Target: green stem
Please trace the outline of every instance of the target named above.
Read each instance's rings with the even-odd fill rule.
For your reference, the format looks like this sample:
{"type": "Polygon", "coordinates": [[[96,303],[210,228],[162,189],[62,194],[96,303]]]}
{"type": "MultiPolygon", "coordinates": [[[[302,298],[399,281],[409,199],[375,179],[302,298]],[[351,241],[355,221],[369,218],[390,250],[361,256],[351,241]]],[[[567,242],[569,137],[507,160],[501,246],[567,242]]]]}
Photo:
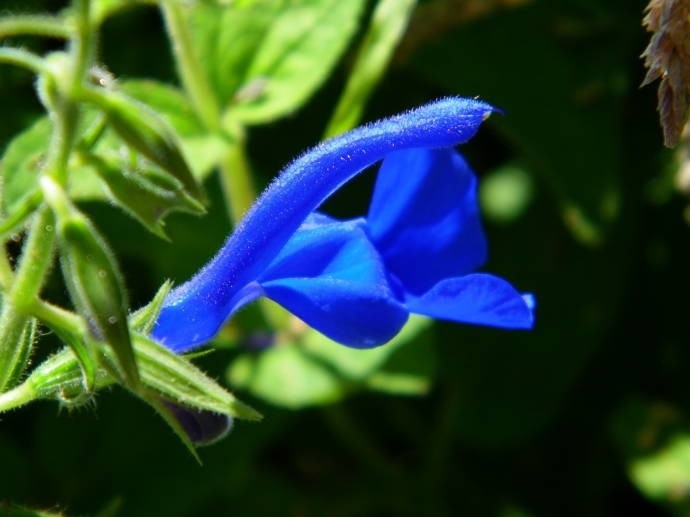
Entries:
{"type": "Polygon", "coordinates": [[[25,68],[32,72],[39,74],[45,71],[45,65],[43,60],[38,56],[30,52],[21,49],[13,48],[0,48],[0,63],[5,63],[25,68]]]}
{"type": "Polygon", "coordinates": [[[256,197],[256,193],[251,179],[252,175],[244,147],[244,137],[240,136],[229,145],[220,166],[220,172],[221,186],[230,218],[234,226],[238,223],[253,203],[256,197]]]}
{"type": "Polygon", "coordinates": [[[66,332],[76,336],[85,335],[87,331],[84,327],[83,319],[76,314],[39,299],[36,299],[32,307],[31,311],[33,315],[44,323],[53,330],[66,332]]]}
{"type": "Polygon", "coordinates": [[[10,16],[0,19],[0,39],[7,38],[14,36],[46,36],[50,38],[60,38],[65,39],[69,38],[71,28],[68,22],[63,18],[56,16],[28,15],[20,15],[16,16],[10,16]]]}
{"type": "MultiPolygon", "coordinates": [[[[6,390],[25,368],[30,354],[22,347],[33,345],[21,336],[30,321],[32,309],[39,294],[52,261],[55,239],[54,216],[50,208],[44,205],[36,213],[13,281],[5,300],[0,315],[0,393],[6,390]]],[[[75,30],[71,43],[69,75],[63,85],[67,91],[58,92],[46,86],[45,94],[54,127],[43,173],[63,186],[67,181],[68,163],[74,140],[78,119],[78,107],[74,100],[84,81],[91,60],[91,33],[89,17],[90,0],[74,0],[75,30]]]]}
{"type": "Polygon", "coordinates": [[[22,255],[15,279],[5,300],[0,315],[0,393],[6,390],[18,373],[24,370],[28,356],[20,345],[23,332],[30,319],[30,310],[41,289],[47,271],[52,261],[54,238],[54,221],[52,213],[47,207],[43,207],[36,214],[26,243],[22,255]]]}
{"type": "Polygon", "coordinates": [[[4,393],[0,393],[0,412],[3,412],[20,407],[27,404],[35,399],[35,394],[32,386],[28,383],[23,383],[13,389],[4,393]]]}
{"type": "Polygon", "coordinates": [[[80,90],[92,61],[93,39],[93,33],[90,22],[90,0],[74,0],[74,6],[76,15],[73,36],[70,41],[71,68],[71,75],[68,86],[69,90],[68,94],[72,99],[80,90]]]}
{"type": "Polygon", "coordinates": [[[160,4],[169,38],[175,58],[182,85],[192,102],[198,115],[208,130],[212,132],[220,131],[220,114],[219,103],[210,85],[197,57],[194,52],[190,34],[179,1],[171,0],[163,0],[160,4]]]}
{"type": "Polygon", "coordinates": [[[43,199],[43,193],[38,189],[29,194],[25,195],[18,205],[8,216],[0,222],[0,241],[3,242],[21,226],[35,211],[40,205],[43,199]]]}

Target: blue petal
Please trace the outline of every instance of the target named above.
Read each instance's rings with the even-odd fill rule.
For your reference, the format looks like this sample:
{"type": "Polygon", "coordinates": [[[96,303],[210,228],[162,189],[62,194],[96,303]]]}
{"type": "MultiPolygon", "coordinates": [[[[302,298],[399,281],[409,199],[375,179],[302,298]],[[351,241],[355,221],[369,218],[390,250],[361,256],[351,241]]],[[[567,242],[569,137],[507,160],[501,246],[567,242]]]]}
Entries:
{"type": "Polygon", "coordinates": [[[341,261],[351,261],[344,268],[353,270],[357,265],[376,272],[382,270],[380,258],[375,254],[375,250],[367,241],[363,218],[346,221],[339,221],[317,212],[309,216],[258,279],[262,282],[279,278],[319,276],[328,270],[342,267],[341,261]],[[372,260],[375,264],[366,264],[372,260]],[[353,253],[346,253],[349,249],[353,253]]]}
{"type": "Polygon", "coordinates": [[[245,296],[256,295],[249,287],[261,274],[309,214],[339,187],[361,171],[394,151],[408,148],[452,146],[466,141],[474,135],[481,123],[494,109],[487,104],[473,99],[448,98],[421,107],[406,113],[359,128],[319,145],[300,157],[284,170],[260,197],[215,257],[189,281],[171,292],[166,300],[157,324],[152,333],[153,337],[173,350],[186,350],[208,338],[212,329],[218,329],[245,296]]]}
{"type": "Polygon", "coordinates": [[[405,304],[411,312],[451,321],[512,329],[530,329],[533,325],[533,298],[526,299],[507,282],[501,278],[488,274],[478,273],[456,278],[449,278],[438,283],[430,291],[419,297],[410,297],[405,304]]]}
{"type": "Polygon", "coordinates": [[[405,323],[408,313],[391,292],[380,256],[362,229],[362,220],[303,225],[260,279],[265,295],[277,302],[311,326],[335,341],[355,348],[368,348],[382,344],[391,339],[405,323]]]}
{"type": "Polygon", "coordinates": [[[486,261],[487,245],[480,221],[476,192],[476,178],[464,159],[454,149],[412,149],[390,154],[383,162],[379,171],[367,221],[372,239],[383,255],[387,266],[409,293],[422,294],[442,279],[462,275],[480,267],[486,261]]]}

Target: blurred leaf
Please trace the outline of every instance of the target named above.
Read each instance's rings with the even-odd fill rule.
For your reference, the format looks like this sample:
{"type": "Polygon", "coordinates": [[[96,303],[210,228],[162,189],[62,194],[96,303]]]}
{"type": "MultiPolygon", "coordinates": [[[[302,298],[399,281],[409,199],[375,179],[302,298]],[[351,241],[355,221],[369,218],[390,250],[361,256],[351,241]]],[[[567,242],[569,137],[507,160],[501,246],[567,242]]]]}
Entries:
{"type": "Polygon", "coordinates": [[[492,171],[482,179],[479,185],[480,204],[483,212],[489,220],[500,223],[509,223],[520,217],[525,211],[532,200],[534,187],[532,178],[526,170],[517,164],[507,164],[492,171]]]}
{"type": "Polygon", "coordinates": [[[665,404],[636,401],[629,401],[618,410],[613,421],[613,433],[616,444],[626,463],[629,477],[639,490],[650,499],[667,506],[678,515],[687,515],[690,510],[690,424],[679,412],[665,404]]]}
{"type": "Polygon", "coordinates": [[[398,44],[403,35],[417,0],[379,0],[376,6],[366,33],[357,53],[357,57],[344,91],[327,126],[324,137],[332,137],[354,128],[359,122],[369,96],[385,72],[395,48],[398,44]]]}
{"type": "Polygon", "coordinates": [[[32,509],[18,505],[10,504],[0,501],[0,514],[4,517],[67,517],[67,515],[61,511],[41,510],[32,509]]]}
{"type": "Polygon", "coordinates": [[[279,341],[263,351],[243,354],[232,363],[227,374],[230,383],[274,404],[291,408],[328,404],[338,401],[354,390],[369,387],[377,390],[403,394],[420,394],[420,388],[430,384],[425,375],[431,375],[432,349],[425,343],[416,342],[419,333],[429,325],[430,319],[413,316],[395,338],[381,347],[364,350],[351,349],[335,343],[312,329],[306,329],[300,342],[279,341]],[[379,378],[375,377],[378,371],[383,372],[379,378]],[[409,361],[410,356],[414,357],[414,361],[409,361]]]}
{"type": "Polygon", "coordinates": [[[629,26],[617,18],[606,18],[597,25],[594,21],[571,41],[572,35],[557,32],[564,23],[556,3],[535,2],[530,5],[498,14],[445,35],[436,43],[423,48],[414,58],[414,67],[426,77],[454,94],[476,95],[505,110],[505,116],[492,117],[492,122],[526,158],[530,169],[540,174],[547,181],[560,205],[563,218],[575,236],[583,242],[594,245],[601,242],[611,221],[617,217],[620,193],[621,161],[624,152],[621,140],[621,115],[623,111],[623,95],[630,87],[629,69],[623,57],[635,52],[635,25],[629,26]]]}
{"type": "Polygon", "coordinates": [[[93,155],[82,154],[84,161],[92,166],[104,183],[112,202],[131,215],[150,231],[156,235],[164,239],[168,238],[164,230],[164,219],[169,213],[177,211],[186,212],[199,215],[204,213],[204,207],[186,193],[179,183],[161,172],[132,169],[129,163],[122,163],[114,160],[110,162],[93,155]]]}
{"type": "Polygon", "coordinates": [[[189,11],[190,25],[200,58],[222,106],[241,100],[232,110],[232,115],[247,123],[263,123],[288,114],[300,107],[321,84],[344,51],[355,32],[365,4],[364,0],[296,0],[276,1],[264,0],[236,6],[197,2],[189,11]]]}
{"type": "Polygon", "coordinates": [[[40,118],[33,124],[13,138],[7,147],[0,163],[3,181],[3,205],[5,213],[11,213],[17,210],[18,206],[27,195],[38,188],[38,178],[51,133],[51,123],[46,115],[40,118]]]}

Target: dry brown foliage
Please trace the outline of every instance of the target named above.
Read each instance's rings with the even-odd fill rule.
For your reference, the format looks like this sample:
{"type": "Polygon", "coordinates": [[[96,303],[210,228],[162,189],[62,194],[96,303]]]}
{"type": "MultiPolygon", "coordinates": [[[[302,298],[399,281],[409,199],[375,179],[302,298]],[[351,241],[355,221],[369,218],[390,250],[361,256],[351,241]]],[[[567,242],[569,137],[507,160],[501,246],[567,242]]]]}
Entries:
{"type": "Polygon", "coordinates": [[[647,30],[653,33],[650,43],[642,55],[648,72],[642,84],[644,86],[659,78],[661,79],[658,91],[658,109],[664,136],[664,144],[669,147],[674,147],[679,141],[683,128],[687,122],[690,105],[690,0],[651,0],[647,8],[643,23],[647,30]]]}

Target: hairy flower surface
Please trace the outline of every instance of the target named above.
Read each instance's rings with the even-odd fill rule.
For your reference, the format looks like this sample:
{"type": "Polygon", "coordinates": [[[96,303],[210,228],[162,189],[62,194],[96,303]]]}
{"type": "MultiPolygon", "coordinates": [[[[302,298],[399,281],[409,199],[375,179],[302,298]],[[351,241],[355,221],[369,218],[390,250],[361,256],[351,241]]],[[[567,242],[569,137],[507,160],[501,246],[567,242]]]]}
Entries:
{"type": "Polygon", "coordinates": [[[364,348],[380,345],[391,339],[403,326],[410,312],[461,322],[508,328],[532,328],[532,297],[520,295],[508,282],[491,275],[472,272],[486,261],[486,241],[479,221],[474,174],[453,147],[470,139],[493,108],[482,101],[450,97],[359,128],[313,148],[288,166],[260,197],[215,257],[190,280],[169,293],[152,334],[155,339],[176,352],[184,352],[207,342],[236,310],[261,296],[269,297],[330,338],[351,347],[364,348]],[[315,211],[321,203],[351,177],[382,160],[368,216],[340,222],[315,211]]]}

